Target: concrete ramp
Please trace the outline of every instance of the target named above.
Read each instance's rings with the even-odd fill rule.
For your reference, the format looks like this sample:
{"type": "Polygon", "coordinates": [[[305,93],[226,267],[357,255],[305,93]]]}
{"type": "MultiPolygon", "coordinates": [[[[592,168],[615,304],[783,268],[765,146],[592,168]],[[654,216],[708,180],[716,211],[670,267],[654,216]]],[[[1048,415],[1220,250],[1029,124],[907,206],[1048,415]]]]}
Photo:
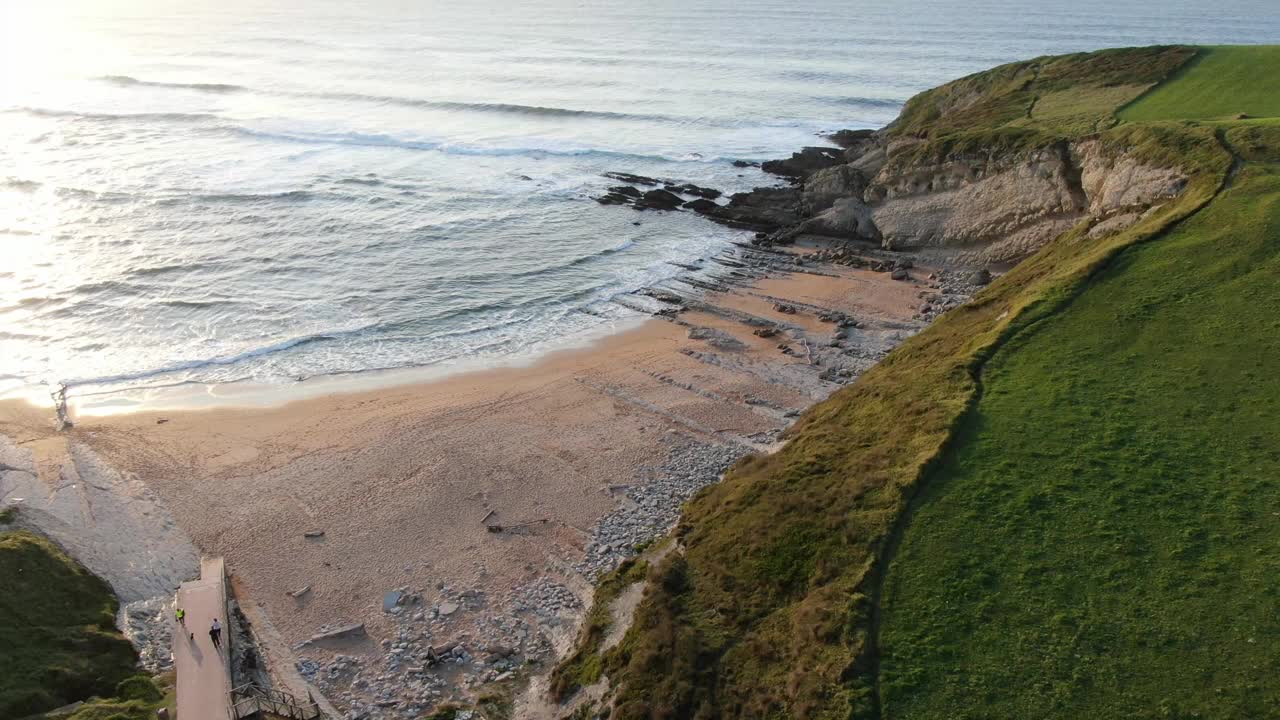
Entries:
{"type": "Polygon", "coordinates": [[[222,558],[206,558],[201,560],[201,576],[199,580],[182,583],[178,592],[178,606],[186,610],[186,628],[176,627],[173,636],[173,652],[177,683],[177,716],[183,720],[229,720],[231,716],[230,635],[227,611],[227,579],[222,558]],[[215,647],[208,632],[215,617],[223,626],[221,647],[215,647]]]}

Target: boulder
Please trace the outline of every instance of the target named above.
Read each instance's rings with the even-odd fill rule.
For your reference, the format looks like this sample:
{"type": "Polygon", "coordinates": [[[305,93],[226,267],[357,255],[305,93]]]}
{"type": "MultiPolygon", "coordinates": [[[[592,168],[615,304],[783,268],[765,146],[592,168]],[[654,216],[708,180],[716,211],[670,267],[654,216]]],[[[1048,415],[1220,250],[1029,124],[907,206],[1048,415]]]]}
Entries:
{"type": "Polygon", "coordinates": [[[634,198],[621,193],[611,192],[593,199],[603,205],[620,205],[632,203],[634,198]]]}
{"type": "Polygon", "coordinates": [[[721,206],[711,200],[703,198],[699,198],[685,203],[681,207],[703,214],[710,214],[717,211],[721,206]]]}
{"type": "Polygon", "coordinates": [[[992,275],[987,269],[983,268],[970,274],[967,279],[970,284],[982,286],[989,284],[992,280],[992,275]]]}
{"type": "Polygon", "coordinates": [[[848,239],[861,239],[880,240],[880,233],[872,217],[872,211],[856,196],[838,199],[830,208],[802,223],[793,231],[791,235],[811,234],[848,239]]]}
{"type": "Polygon", "coordinates": [[[614,193],[634,198],[638,198],[642,196],[642,191],[635,187],[626,185],[608,187],[610,193],[614,193]]]}
{"type": "Polygon", "coordinates": [[[644,193],[640,199],[636,200],[634,204],[637,209],[650,209],[673,210],[681,206],[684,202],[680,197],[668,191],[660,189],[655,189],[644,193]]]}
{"type": "Polygon", "coordinates": [[[890,277],[894,280],[904,281],[910,278],[907,270],[903,269],[897,269],[892,271],[890,277]]]}

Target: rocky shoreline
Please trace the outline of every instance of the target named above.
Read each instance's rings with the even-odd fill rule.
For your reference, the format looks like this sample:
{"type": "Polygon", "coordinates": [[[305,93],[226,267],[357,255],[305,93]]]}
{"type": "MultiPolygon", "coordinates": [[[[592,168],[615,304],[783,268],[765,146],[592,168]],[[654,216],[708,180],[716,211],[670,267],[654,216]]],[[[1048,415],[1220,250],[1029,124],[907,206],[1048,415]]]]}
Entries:
{"type": "MultiPolygon", "coordinates": [[[[724,366],[746,345],[734,331],[709,325],[708,319],[734,324],[775,345],[781,355],[797,358],[789,376],[775,379],[805,391],[813,402],[852,380],[936,316],[960,304],[992,279],[986,268],[918,268],[912,255],[883,250],[861,237],[809,234],[814,188],[803,181],[846,160],[849,152],[867,150],[870,132],[839,133],[847,148],[807,148],[789,159],[764,164],[764,169],[797,183],[732,195],[724,205],[720,191],[683,182],[616,172],[607,176],[620,183],[595,200],[638,210],[693,211],[727,226],[756,230],[754,242],[691,267],[676,283],[638,291],[632,306],[687,329],[688,338],[703,343],[707,350],[683,350],[703,363],[724,366]],[[830,276],[843,267],[882,273],[892,282],[919,282],[918,305],[907,323],[857,316],[791,297],[776,297],[751,290],[763,279],[798,275],[830,276]],[[737,292],[753,295],[771,306],[773,319],[735,308],[723,298],[737,292]],[[810,317],[831,329],[824,339],[814,338],[812,326],[788,318],[810,317]],[[707,276],[707,267],[717,267],[719,274],[707,276]]],[[[632,479],[607,486],[617,505],[588,530],[579,558],[551,573],[540,573],[505,596],[492,596],[483,586],[396,590],[384,611],[396,619],[396,637],[380,641],[383,652],[376,660],[335,650],[327,661],[304,658],[297,664],[300,673],[346,710],[349,718],[411,718],[442,704],[468,704],[485,695],[512,696],[528,676],[544,674],[573,641],[596,579],[668,533],[678,520],[683,504],[699,490],[717,481],[728,467],[748,453],[767,451],[800,412],[758,396],[741,401],[779,419],[775,430],[744,436],[698,426],[667,431],[665,459],[636,468],[632,479]]],[[[707,391],[669,379],[663,380],[694,393],[707,391]]]]}
{"type": "MultiPolygon", "coordinates": [[[[524,525],[525,520],[485,520],[489,539],[543,547],[517,572],[496,569],[477,556],[468,572],[443,575],[424,554],[404,556],[404,581],[373,589],[382,601],[369,608],[354,598],[333,604],[347,561],[368,557],[352,528],[346,534],[331,517],[327,536],[302,533],[302,547],[282,556],[286,568],[308,566],[302,583],[281,578],[272,589],[247,566],[270,549],[221,543],[226,531],[218,524],[192,530],[201,548],[226,555],[242,602],[270,612],[273,625],[291,624],[289,646],[267,647],[249,657],[296,657],[295,671],[341,708],[348,718],[414,718],[443,704],[469,704],[484,696],[513,697],[530,677],[542,676],[573,643],[597,578],[671,530],[685,502],[745,454],[772,451],[783,432],[805,408],[856,378],[938,314],[961,303],[991,278],[981,269],[922,263],[918,256],[887,250],[866,238],[808,233],[817,178],[847,158],[838,148],[808,148],[790,159],[763,164],[762,168],[794,183],[725,197],[713,188],[613,172],[612,197],[601,201],[653,211],[689,210],[727,226],[755,230],[755,239],[683,268],[679,276],[616,301],[649,314],[668,327],[661,335],[680,339],[667,355],[645,357],[628,372],[576,372],[565,378],[581,394],[617,414],[608,436],[660,428],[652,454],[598,486],[611,507],[587,527],[524,525]],[[303,614],[321,621],[299,633],[303,614]]],[[[209,475],[208,486],[231,482],[250,494],[264,487],[270,506],[273,471],[259,477],[237,463],[256,462],[259,451],[233,444],[180,471],[165,454],[140,453],[132,444],[138,429],[119,434],[88,423],[72,432],[164,489],[187,522],[201,518],[205,502],[187,479],[226,466],[228,475],[209,475]]],[[[153,670],[165,667],[168,603],[149,599],[126,607],[120,618],[153,670]]],[[[421,445],[399,422],[369,439],[389,448],[421,445]]],[[[162,431],[155,420],[145,434],[174,433],[180,447],[192,446],[181,432],[204,432],[205,421],[187,431],[167,417],[162,431]]],[[[296,492],[308,493],[317,476],[303,465],[296,492]]],[[[390,577],[401,570],[397,565],[376,577],[390,577]]],[[[270,447],[291,447],[295,438],[270,447]]]]}

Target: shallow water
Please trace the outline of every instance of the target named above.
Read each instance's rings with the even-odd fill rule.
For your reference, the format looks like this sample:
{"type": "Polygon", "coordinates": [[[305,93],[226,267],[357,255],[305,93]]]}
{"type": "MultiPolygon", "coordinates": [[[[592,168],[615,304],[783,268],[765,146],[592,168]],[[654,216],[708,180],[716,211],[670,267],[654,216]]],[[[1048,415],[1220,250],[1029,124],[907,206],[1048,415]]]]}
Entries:
{"type": "Polygon", "coordinates": [[[614,297],[682,272],[674,265],[716,253],[741,236],[686,214],[643,214],[594,204],[609,169],[656,175],[737,191],[768,180],[757,171],[733,168],[731,160],[783,156],[827,130],[881,126],[916,91],[999,63],[1047,53],[1162,42],[1274,42],[1280,38],[1280,10],[1261,0],[1075,3],[752,1],[617,3],[546,0],[526,2],[271,2],[73,2],[3,6],[4,73],[0,99],[0,392],[70,382],[73,394],[127,387],[234,381],[284,382],[322,374],[445,363],[526,352],[634,315],[614,297]]]}

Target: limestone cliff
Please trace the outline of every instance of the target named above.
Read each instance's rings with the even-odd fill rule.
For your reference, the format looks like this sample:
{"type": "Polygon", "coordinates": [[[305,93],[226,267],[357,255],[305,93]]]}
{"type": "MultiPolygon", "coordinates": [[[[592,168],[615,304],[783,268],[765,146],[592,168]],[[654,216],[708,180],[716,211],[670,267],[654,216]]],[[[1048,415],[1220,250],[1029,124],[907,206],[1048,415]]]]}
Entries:
{"type": "Polygon", "coordinates": [[[1137,220],[1147,209],[1177,195],[1186,184],[1185,173],[1175,168],[1158,167],[1133,158],[1125,148],[1108,148],[1096,137],[1075,142],[1061,141],[1030,149],[992,150],[935,155],[920,151],[921,142],[895,142],[883,136],[848,162],[813,172],[802,180],[802,209],[811,216],[788,232],[788,237],[803,233],[876,240],[888,249],[914,251],[970,263],[1000,263],[1020,260],[1081,221],[1108,232],[1118,230],[1137,220]]]}

